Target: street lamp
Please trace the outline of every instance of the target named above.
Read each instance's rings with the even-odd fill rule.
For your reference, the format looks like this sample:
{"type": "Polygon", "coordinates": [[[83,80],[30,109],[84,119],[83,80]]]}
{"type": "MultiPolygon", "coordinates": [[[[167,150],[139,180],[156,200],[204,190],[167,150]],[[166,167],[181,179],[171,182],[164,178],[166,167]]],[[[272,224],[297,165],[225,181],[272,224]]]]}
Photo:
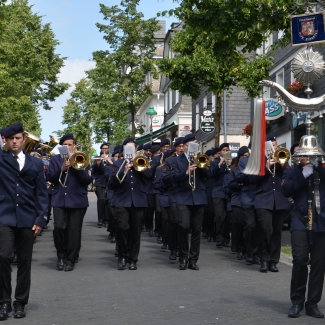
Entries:
{"type": "Polygon", "coordinates": [[[150,124],[150,142],[152,145],[152,130],[153,132],[152,125],[152,119],[154,115],[157,115],[157,113],[153,106],[150,106],[146,112],[146,115],[148,115],[150,119],[151,123],[150,124]]]}

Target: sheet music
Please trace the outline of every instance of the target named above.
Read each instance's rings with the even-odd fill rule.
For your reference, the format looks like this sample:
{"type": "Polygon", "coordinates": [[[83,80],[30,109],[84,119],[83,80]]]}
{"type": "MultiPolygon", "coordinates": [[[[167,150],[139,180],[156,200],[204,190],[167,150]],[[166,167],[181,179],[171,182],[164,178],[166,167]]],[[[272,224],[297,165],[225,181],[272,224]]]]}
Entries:
{"type": "Polygon", "coordinates": [[[68,146],[64,145],[59,147],[58,148],[59,152],[63,160],[64,159],[70,158],[71,155],[69,151],[68,146]]]}

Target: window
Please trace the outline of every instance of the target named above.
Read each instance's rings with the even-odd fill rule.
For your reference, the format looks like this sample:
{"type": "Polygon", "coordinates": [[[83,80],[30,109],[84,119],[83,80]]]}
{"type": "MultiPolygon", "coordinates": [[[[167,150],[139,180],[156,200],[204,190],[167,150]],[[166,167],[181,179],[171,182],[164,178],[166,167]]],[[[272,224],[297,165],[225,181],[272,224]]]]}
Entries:
{"type": "Polygon", "coordinates": [[[284,33],[284,32],[285,31],[282,30],[278,31],[278,40],[279,40],[283,37],[284,33]]]}
{"type": "Polygon", "coordinates": [[[179,102],[179,92],[177,89],[175,92],[175,104],[176,106],[179,102]]]}
{"type": "Polygon", "coordinates": [[[169,110],[173,109],[172,108],[172,90],[170,89],[168,90],[169,94],[168,93],[169,101],[169,110]]]}
{"type": "Polygon", "coordinates": [[[205,96],[203,102],[203,109],[207,109],[207,96],[205,96]]]}
{"type": "Polygon", "coordinates": [[[212,109],[211,107],[212,113],[214,113],[216,112],[216,95],[212,94],[212,109]]]}
{"type": "Polygon", "coordinates": [[[199,105],[197,103],[196,105],[196,125],[195,129],[196,131],[199,130],[200,124],[200,116],[199,111],[200,113],[199,109],[199,105]]]}
{"type": "Polygon", "coordinates": [[[284,87],[284,72],[282,68],[280,71],[276,73],[276,82],[283,87],[284,87]]]}
{"type": "Polygon", "coordinates": [[[168,91],[166,91],[166,93],[164,95],[164,104],[165,108],[164,106],[165,112],[166,113],[168,113],[169,109],[168,111],[168,91]]]}
{"type": "Polygon", "coordinates": [[[270,98],[270,88],[268,87],[263,87],[263,98],[268,99],[266,98],[270,98]]]}

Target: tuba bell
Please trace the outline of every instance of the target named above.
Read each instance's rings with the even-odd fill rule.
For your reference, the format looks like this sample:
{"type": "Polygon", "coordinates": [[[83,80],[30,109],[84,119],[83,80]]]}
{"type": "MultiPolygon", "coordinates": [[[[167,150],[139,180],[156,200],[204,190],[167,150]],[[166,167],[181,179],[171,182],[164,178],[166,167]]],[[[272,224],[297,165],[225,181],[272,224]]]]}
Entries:
{"type": "Polygon", "coordinates": [[[149,168],[149,160],[145,156],[143,150],[139,150],[141,151],[137,151],[135,157],[133,161],[133,165],[134,169],[140,172],[142,172],[149,168]]]}
{"type": "Polygon", "coordinates": [[[290,153],[288,149],[279,147],[279,148],[276,149],[274,153],[274,160],[278,163],[282,165],[288,162],[290,158],[290,153]]]}

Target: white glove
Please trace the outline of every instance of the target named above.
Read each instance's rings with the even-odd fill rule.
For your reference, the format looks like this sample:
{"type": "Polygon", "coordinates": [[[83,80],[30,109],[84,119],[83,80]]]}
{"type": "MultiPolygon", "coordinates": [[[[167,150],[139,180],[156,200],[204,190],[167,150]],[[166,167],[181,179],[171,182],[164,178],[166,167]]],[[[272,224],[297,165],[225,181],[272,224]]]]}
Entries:
{"type": "Polygon", "coordinates": [[[318,161],[316,161],[316,157],[312,157],[314,156],[310,157],[309,158],[310,163],[316,167],[318,166],[318,161]]]}
{"type": "Polygon", "coordinates": [[[307,178],[313,173],[313,165],[309,163],[310,164],[305,165],[305,167],[303,169],[303,175],[306,179],[307,178]]]}

